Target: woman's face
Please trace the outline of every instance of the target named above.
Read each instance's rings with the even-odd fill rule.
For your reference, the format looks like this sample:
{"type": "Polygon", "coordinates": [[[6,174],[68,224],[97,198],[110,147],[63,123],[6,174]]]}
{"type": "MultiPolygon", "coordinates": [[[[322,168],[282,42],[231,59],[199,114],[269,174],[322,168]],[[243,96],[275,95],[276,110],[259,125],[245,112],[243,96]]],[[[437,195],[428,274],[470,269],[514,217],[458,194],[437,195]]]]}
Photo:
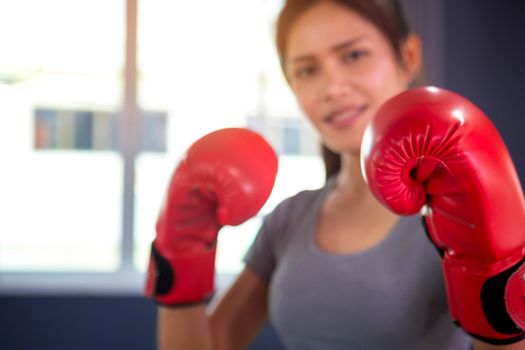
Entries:
{"type": "Polygon", "coordinates": [[[323,1],[315,5],[302,14],[293,25],[288,37],[285,67],[286,74],[300,106],[320,135],[324,143],[333,150],[340,153],[349,152],[359,152],[362,137],[366,126],[381,104],[390,97],[405,90],[412,77],[405,65],[400,64],[390,44],[379,29],[351,9],[330,1],[323,1]]]}

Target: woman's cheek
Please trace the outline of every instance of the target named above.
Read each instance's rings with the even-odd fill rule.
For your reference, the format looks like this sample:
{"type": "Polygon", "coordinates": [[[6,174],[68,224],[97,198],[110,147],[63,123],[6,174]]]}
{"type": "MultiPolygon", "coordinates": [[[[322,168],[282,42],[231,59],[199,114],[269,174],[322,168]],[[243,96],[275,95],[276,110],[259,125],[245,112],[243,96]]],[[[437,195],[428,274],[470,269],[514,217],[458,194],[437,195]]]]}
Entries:
{"type": "Polygon", "coordinates": [[[315,96],[312,92],[307,89],[295,89],[294,92],[299,106],[306,116],[311,122],[315,122],[316,110],[320,104],[316,101],[315,96]]]}

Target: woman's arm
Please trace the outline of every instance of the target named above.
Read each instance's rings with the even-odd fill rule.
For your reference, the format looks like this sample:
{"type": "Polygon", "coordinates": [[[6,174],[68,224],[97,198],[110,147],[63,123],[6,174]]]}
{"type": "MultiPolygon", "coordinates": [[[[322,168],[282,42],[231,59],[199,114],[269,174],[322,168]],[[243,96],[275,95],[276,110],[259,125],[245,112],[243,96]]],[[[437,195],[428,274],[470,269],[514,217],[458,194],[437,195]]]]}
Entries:
{"type": "Polygon", "coordinates": [[[211,337],[210,333],[204,303],[199,305],[183,307],[167,307],[161,306],[158,310],[158,324],[157,329],[158,349],[163,350],[191,349],[200,350],[213,350],[211,337]]]}
{"type": "Polygon", "coordinates": [[[249,268],[245,268],[239,275],[236,280],[223,296],[218,298],[207,310],[203,304],[192,306],[171,308],[167,307],[159,307],[158,320],[158,341],[160,350],[194,349],[199,350],[229,350],[246,348],[259,332],[267,319],[267,295],[268,285],[249,268]]]}
{"type": "Polygon", "coordinates": [[[481,342],[481,341],[474,339],[473,340],[473,346],[474,350],[524,350],[525,348],[525,340],[509,345],[493,345],[481,342]]]}

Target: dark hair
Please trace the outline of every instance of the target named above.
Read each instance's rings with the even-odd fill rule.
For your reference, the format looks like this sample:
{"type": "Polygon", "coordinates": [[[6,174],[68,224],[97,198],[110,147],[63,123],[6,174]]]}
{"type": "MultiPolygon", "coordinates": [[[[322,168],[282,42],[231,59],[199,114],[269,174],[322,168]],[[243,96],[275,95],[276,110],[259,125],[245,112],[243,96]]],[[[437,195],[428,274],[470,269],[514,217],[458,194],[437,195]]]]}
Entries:
{"type": "MultiPolygon", "coordinates": [[[[314,5],[323,1],[332,1],[347,7],[351,9],[372,23],[384,34],[397,57],[401,62],[402,58],[401,47],[412,31],[409,26],[400,3],[398,0],[287,0],[280,13],[276,25],[276,44],[281,66],[286,77],[285,62],[287,50],[287,41],[291,28],[299,16],[314,5]]],[[[325,165],[326,177],[327,178],[339,172],[340,168],[340,156],[322,144],[321,154],[325,165]]]]}

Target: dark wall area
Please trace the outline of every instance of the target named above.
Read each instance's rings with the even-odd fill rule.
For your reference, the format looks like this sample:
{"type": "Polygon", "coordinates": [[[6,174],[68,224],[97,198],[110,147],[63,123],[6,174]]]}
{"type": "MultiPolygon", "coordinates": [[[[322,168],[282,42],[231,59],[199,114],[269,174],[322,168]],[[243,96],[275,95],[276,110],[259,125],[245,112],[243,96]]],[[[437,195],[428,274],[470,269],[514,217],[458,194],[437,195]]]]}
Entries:
{"type": "Polygon", "coordinates": [[[525,183],[525,1],[513,0],[496,1],[492,0],[446,0],[445,5],[445,59],[444,66],[446,87],[465,96],[477,105],[489,116],[500,132],[512,156],[522,182],[525,183]]]}
{"type": "MultiPolygon", "coordinates": [[[[156,349],[155,335],[156,307],[154,303],[139,296],[135,297],[123,296],[102,297],[96,296],[43,296],[7,297],[0,297],[0,350],[32,350],[36,349],[47,350],[137,350],[156,349]]],[[[281,346],[273,331],[270,327],[266,327],[252,345],[249,350],[279,350],[281,346]]]]}
{"type": "MultiPolygon", "coordinates": [[[[525,9],[525,0],[444,0],[444,12],[445,50],[444,57],[445,87],[461,94],[470,99],[486,112],[500,131],[512,155],[522,182],[525,182],[525,9]]],[[[155,307],[151,302],[140,297],[97,297],[81,296],[75,297],[53,296],[32,297],[2,296],[0,300],[0,349],[5,350],[34,350],[80,350],[155,349],[155,307]]],[[[275,334],[267,327],[251,349],[279,349],[275,334]]]]}
{"type": "Polygon", "coordinates": [[[154,348],[155,320],[156,315],[151,301],[142,298],[118,297],[72,297],[55,296],[51,297],[6,297],[0,298],[0,327],[2,336],[0,342],[0,348],[7,350],[52,349],[58,350],[79,349],[125,349],[134,350],[154,348]]]}

